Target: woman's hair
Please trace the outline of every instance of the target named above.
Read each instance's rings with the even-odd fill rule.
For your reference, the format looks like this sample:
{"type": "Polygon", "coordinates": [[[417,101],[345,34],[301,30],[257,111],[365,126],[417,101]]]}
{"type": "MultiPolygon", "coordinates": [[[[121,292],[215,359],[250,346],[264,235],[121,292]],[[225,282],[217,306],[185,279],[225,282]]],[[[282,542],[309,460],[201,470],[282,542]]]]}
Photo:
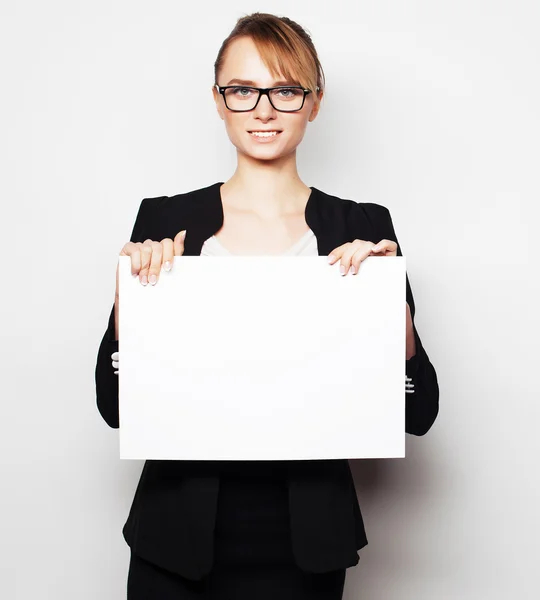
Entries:
{"type": "Polygon", "coordinates": [[[317,89],[324,90],[324,73],[310,35],[297,23],[286,17],[280,17],[267,13],[255,12],[239,19],[229,36],[223,41],[214,65],[214,76],[216,85],[220,71],[223,65],[228,47],[235,39],[245,36],[250,37],[255,44],[263,62],[275,78],[280,71],[286,79],[290,79],[311,90],[314,94],[315,102],[318,102],[317,89]]]}

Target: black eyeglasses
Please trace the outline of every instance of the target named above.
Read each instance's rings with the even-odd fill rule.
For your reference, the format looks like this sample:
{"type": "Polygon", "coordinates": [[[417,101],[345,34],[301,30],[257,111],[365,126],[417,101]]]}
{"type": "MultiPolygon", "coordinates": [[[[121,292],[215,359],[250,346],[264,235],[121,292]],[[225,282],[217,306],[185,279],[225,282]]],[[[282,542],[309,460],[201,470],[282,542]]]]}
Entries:
{"type": "Polygon", "coordinates": [[[255,109],[262,95],[266,95],[274,109],[283,112],[293,112],[301,110],[304,104],[306,95],[313,91],[299,86],[283,86],[268,88],[261,88],[241,86],[220,86],[216,83],[214,85],[223,96],[226,107],[233,112],[247,112],[255,109]]]}

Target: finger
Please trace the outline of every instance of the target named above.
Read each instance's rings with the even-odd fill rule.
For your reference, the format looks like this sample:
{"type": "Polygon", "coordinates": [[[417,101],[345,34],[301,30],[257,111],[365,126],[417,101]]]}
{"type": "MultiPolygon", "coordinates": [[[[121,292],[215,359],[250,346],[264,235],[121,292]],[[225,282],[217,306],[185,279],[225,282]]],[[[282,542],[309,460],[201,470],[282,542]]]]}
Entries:
{"type": "Polygon", "coordinates": [[[148,281],[151,285],[155,285],[159,278],[162,261],[163,250],[163,246],[160,242],[154,241],[156,242],[152,242],[152,251],[150,265],[148,275],[148,281]]]}
{"type": "Polygon", "coordinates": [[[328,260],[329,264],[334,264],[337,260],[341,258],[343,253],[349,244],[349,242],[346,243],[341,245],[337,247],[333,250],[331,252],[328,256],[328,260]]]}
{"type": "Polygon", "coordinates": [[[141,269],[141,248],[142,244],[138,243],[137,244],[133,244],[133,248],[130,255],[131,257],[131,272],[134,277],[138,275],[141,269]]]}
{"type": "Polygon", "coordinates": [[[126,243],[123,247],[120,252],[120,255],[125,256],[126,256],[130,255],[136,245],[136,243],[130,241],[126,243]]]}
{"type": "Polygon", "coordinates": [[[374,253],[386,255],[397,255],[397,243],[391,240],[384,239],[373,246],[372,251],[374,253]]]}
{"type": "Polygon", "coordinates": [[[359,270],[361,262],[367,258],[371,254],[372,250],[373,244],[372,242],[364,242],[364,244],[355,251],[351,259],[351,263],[350,270],[351,274],[357,274],[359,270]]]}
{"type": "Polygon", "coordinates": [[[162,259],[163,259],[162,270],[170,271],[172,267],[174,255],[174,246],[172,238],[164,238],[161,243],[163,248],[163,252],[162,259]]]}
{"type": "Polygon", "coordinates": [[[120,256],[131,256],[131,273],[133,277],[137,276],[140,270],[140,253],[138,245],[139,244],[131,242],[126,243],[120,252],[120,256]]]}
{"type": "Polygon", "coordinates": [[[141,266],[139,274],[140,281],[142,285],[147,285],[148,281],[148,276],[152,253],[152,240],[147,239],[140,246],[140,254],[141,266]]]}
{"type": "Polygon", "coordinates": [[[343,253],[341,257],[340,266],[340,274],[345,275],[347,274],[351,265],[351,261],[356,252],[364,248],[366,244],[372,245],[372,243],[361,240],[355,240],[349,244],[343,253]]]}
{"type": "Polygon", "coordinates": [[[174,255],[177,256],[184,254],[184,243],[187,231],[186,230],[182,230],[175,236],[174,241],[174,255]]]}

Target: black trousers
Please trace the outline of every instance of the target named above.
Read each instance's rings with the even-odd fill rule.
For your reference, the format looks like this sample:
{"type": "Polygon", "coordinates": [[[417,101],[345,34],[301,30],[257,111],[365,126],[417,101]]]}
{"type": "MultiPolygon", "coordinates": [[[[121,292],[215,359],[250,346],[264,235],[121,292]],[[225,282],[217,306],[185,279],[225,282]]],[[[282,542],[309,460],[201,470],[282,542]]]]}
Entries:
{"type": "Polygon", "coordinates": [[[207,578],[199,581],[189,580],[149,562],[131,552],[127,584],[127,600],[290,600],[342,600],[346,573],[346,569],[324,573],[306,573],[294,565],[226,565],[218,564],[214,566],[207,578]]]}

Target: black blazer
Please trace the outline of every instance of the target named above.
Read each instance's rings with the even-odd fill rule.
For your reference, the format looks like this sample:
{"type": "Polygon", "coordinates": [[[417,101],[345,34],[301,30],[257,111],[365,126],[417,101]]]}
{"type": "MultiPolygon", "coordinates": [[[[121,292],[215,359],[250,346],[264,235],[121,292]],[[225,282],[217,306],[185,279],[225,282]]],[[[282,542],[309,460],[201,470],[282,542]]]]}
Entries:
{"type": "MultiPolygon", "coordinates": [[[[213,535],[218,497],[220,461],[190,461],[146,460],[127,520],[123,528],[124,538],[134,552],[154,563],[190,579],[200,579],[210,571],[213,560],[213,535]]],[[[288,495],[293,552],[298,566],[308,572],[322,572],[356,565],[359,560],[357,550],[368,544],[348,459],[322,460],[288,461],[288,495]]],[[[184,247],[184,255],[199,256],[204,242],[223,226],[223,213],[220,190],[222,181],[203,188],[169,197],[144,198],[141,202],[130,240],[136,242],[173,238],[181,229],[187,229],[184,247]]],[[[372,203],[360,203],[330,195],[311,186],[312,191],[305,209],[306,222],[316,236],[319,255],[328,255],[336,246],[358,239],[379,242],[382,238],[397,241],[389,211],[383,206],[372,203]]],[[[411,434],[422,436],[430,429],[438,414],[439,391],[436,373],[414,327],[416,354],[406,362],[406,373],[414,381],[414,393],[405,395],[406,409],[405,430],[411,434]]],[[[109,427],[119,428],[118,399],[118,379],[111,362],[111,354],[119,348],[115,339],[113,302],[107,329],[100,344],[95,372],[97,407],[109,427]]],[[[406,280],[406,296],[414,322],[415,304],[407,275],[406,280]]],[[[398,242],[397,255],[403,256],[398,242]]]]}

